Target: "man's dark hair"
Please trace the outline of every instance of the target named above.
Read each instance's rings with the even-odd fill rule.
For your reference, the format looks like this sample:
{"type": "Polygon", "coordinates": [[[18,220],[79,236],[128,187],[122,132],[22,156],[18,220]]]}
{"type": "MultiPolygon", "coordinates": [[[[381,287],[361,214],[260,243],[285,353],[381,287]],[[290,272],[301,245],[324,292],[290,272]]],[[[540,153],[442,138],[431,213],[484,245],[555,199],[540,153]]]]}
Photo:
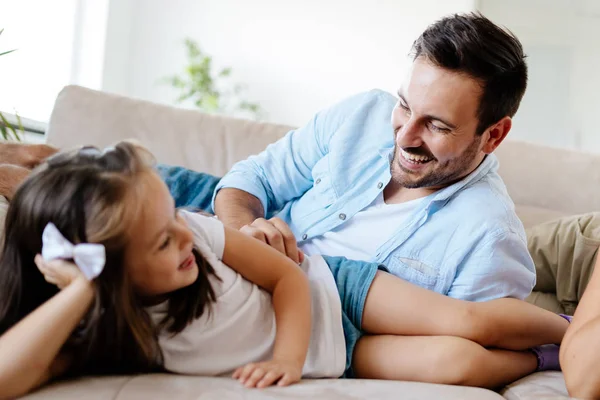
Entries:
{"type": "Polygon", "coordinates": [[[479,119],[477,134],[481,134],[490,126],[506,116],[514,117],[527,87],[527,67],[522,45],[511,32],[500,27],[479,13],[459,14],[446,17],[429,26],[413,44],[413,60],[422,57],[437,66],[450,70],[464,73],[480,81],[483,90],[477,114],[479,119]]]}

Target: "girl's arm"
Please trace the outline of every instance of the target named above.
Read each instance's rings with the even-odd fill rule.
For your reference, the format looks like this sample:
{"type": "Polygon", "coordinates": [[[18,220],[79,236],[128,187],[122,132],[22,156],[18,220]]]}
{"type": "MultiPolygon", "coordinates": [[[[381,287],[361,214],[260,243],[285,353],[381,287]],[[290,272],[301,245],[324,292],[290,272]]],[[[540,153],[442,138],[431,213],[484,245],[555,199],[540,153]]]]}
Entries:
{"type": "Polygon", "coordinates": [[[596,260],[593,274],[575,313],[574,318],[565,336],[561,345],[560,360],[567,387],[571,396],[587,398],[600,398],[600,255],[596,260]]]}
{"type": "Polygon", "coordinates": [[[279,385],[286,385],[300,380],[309,344],[311,329],[311,304],[310,289],[307,277],[299,267],[285,255],[280,253],[269,246],[236,230],[225,227],[225,244],[223,262],[249,280],[271,293],[276,319],[276,334],[273,357],[269,362],[248,365],[237,370],[233,376],[249,387],[265,387],[277,381],[279,385]]]}
{"type": "Polygon", "coordinates": [[[44,263],[37,257],[36,262],[48,281],[65,288],[20,321],[0,337],[0,399],[19,397],[67,371],[70,361],[65,354],[60,354],[60,350],[92,304],[94,297],[93,284],[85,279],[75,265],[62,261],[44,263]]]}

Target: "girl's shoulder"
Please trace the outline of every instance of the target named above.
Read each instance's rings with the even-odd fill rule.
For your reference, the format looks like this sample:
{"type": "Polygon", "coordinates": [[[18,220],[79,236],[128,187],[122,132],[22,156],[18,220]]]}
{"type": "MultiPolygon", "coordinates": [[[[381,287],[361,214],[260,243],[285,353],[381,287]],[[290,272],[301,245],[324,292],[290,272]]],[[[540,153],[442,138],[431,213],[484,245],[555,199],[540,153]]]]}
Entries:
{"type": "Polygon", "coordinates": [[[206,213],[199,213],[182,210],[180,213],[182,217],[187,223],[194,236],[194,243],[199,250],[203,253],[209,251],[217,256],[218,259],[222,259],[225,243],[225,235],[224,226],[221,221],[219,221],[217,217],[206,213]]]}

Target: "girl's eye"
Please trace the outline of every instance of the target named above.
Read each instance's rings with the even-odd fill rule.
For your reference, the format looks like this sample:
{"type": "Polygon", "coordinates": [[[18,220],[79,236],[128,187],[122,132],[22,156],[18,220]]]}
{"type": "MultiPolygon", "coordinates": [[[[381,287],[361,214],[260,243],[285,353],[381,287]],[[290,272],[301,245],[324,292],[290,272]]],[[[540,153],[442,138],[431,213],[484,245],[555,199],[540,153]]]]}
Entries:
{"type": "Polygon", "coordinates": [[[171,241],[171,237],[169,235],[164,242],[160,245],[159,250],[163,250],[167,248],[169,245],[171,241]]]}

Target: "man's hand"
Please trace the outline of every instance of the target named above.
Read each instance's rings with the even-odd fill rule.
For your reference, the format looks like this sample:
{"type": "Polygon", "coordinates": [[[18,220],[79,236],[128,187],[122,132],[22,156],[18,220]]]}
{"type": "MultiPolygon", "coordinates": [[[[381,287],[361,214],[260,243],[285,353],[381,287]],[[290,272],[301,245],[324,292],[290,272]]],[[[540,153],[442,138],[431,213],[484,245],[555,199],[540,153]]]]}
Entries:
{"type": "Polygon", "coordinates": [[[257,219],[249,225],[245,225],[240,228],[240,231],[261,241],[269,245],[280,252],[286,255],[296,263],[301,264],[305,255],[298,249],[296,239],[288,225],[284,221],[276,217],[269,220],[262,218],[257,219]]]}

